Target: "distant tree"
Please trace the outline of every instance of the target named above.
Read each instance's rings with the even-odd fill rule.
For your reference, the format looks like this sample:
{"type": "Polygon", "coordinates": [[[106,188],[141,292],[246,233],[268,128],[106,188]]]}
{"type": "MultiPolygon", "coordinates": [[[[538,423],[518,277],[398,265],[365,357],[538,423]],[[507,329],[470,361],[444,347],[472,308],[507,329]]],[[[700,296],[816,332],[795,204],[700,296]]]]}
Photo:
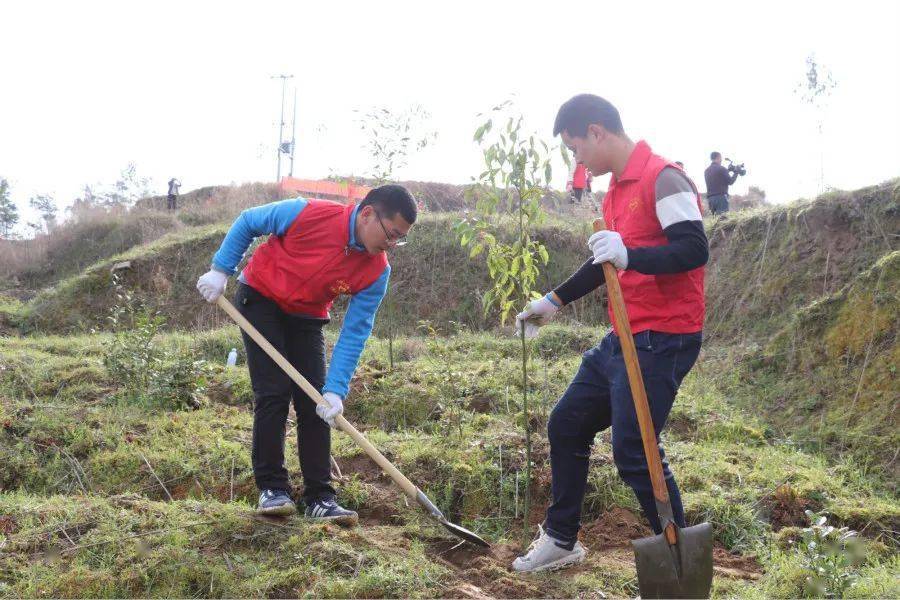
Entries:
{"type": "Polygon", "coordinates": [[[824,161],[824,148],[823,133],[826,109],[828,100],[837,84],[828,68],[817,61],[814,54],[810,54],[806,60],[806,71],[802,82],[796,86],[794,93],[800,96],[802,102],[810,107],[814,114],[819,139],[820,155],[819,192],[825,192],[824,161]]]}
{"type": "Polygon", "coordinates": [[[431,115],[422,105],[412,105],[405,110],[396,111],[383,107],[372,108],[358,119],[358,123],[368,138],[368,149],[372,162],[371,174],[379,185],[386,183],[394,178],[396,171],[406,166],[410,153],[421,150],[436,139],[436,132],[425,127],[431,115]]]}
{"type": "Polygon", "coordinates": [[[10,238],[13,229],[19,220],[19,215],[17,205],[11,200],[8,181],[4,178],[0,178],[0,235],[5,238],[10,238]]]}
{"type": "Polygon", "coordinates": [[[86,184],[83,189],[81,196],[74,199],[71,205],[66,209],[74,220],[78,222],[89,220],[91,216],[99,212],[107,212],[101,205],[99,196],[91,185],[86,184]]]}
{"type": "Polygon", "coordinates": [[[29,221],[25,226],[32,231],[32,237],[35,237],[40,234],[44,232],[44,223],[37,221],[29,221]]]}
{"type": "Polygon", "coordinates": [[[48,234],[55,227],[56,221],[57,209],[54,198],[49,195],[38,194],[29,199],[29,205],[33,208],[38,211],[43,221],[43,225],[48,234]]]}
{"type": "Polygon", "coordinates": [[[97,203],[97,195],[91,185],[86,184],[83,189],[83,194],[81,200],[89,205],[93,205],[97,203]]]}
{"type": "MultiPolygon", "coordinates": [[[[431,115],[420,105],[413,105],[402,111],[396,111],[383,107],[372,108],[358,119],[360,127],[368,137],[368,150],[372,161],[371,174],[379,186],[392,181],[397,170],[406,166],[410,152],[420,151],[436,139],[436,133],[425,126],[431,115]]],[[[397,286],[393,284],[382,304],[381,310],[387,325],[389,366],[394,369],[394,354],[393,350],[396,296],[399,292],[397,286]]],[[[394,260],[394,267],[398,267],[399,255],[394,260]]]]}
{"type": "Polygon", "coordinates": [[[109,208],[130,207],[139,199],[152,195],[152,179],[138,175],[135,163],[130,162],[121,172],[119,177],[109,190],[104,191],[97,196],[99,203],[109,208]]]}

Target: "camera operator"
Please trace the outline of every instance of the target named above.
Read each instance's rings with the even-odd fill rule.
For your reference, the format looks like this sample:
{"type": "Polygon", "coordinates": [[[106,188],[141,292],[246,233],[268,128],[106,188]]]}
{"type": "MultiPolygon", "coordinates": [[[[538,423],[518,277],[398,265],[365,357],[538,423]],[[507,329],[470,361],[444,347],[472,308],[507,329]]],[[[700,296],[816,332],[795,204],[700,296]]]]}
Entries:
{"type": "Polygon", "coordinates": [[[710,211],[713,215],[722,214],[729,210],[728,198],[728,187],[736,182],[738,177],[746,173],[743,164],[737,165],[730,164],[728,168],[722,165],[722,154],[715,151],[710,154],[711,163],[704,173],[707,191],[707,200],[710,211]]]}

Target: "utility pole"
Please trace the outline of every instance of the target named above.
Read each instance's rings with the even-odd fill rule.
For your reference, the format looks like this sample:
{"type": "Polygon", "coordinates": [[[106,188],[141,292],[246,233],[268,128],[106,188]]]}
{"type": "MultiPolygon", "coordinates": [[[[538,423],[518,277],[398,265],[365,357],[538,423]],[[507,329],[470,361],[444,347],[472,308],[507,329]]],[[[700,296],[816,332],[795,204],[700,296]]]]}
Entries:
{"type": "Polygon", "coordinates": [[[294,94],[294,101],[292,123],[292,134],[290,150],[290,169],[289,174],[292,178],[293,173],[295,146],[296,120],[297,96],[297,89],[295,85],[294,94]]]}
{"type": "Polygon", "coordinates": [[[276,149],[277,157],[277,169],[276,182],[280,182],[281,159],[283,138],[284,118],[284,103],[287,79],[293,78],[293,75],[286,75],[284,74],[270,77],[270,79],[282,79],[282,91],[280,112],[279,129],[278,144],[276,149]]]}

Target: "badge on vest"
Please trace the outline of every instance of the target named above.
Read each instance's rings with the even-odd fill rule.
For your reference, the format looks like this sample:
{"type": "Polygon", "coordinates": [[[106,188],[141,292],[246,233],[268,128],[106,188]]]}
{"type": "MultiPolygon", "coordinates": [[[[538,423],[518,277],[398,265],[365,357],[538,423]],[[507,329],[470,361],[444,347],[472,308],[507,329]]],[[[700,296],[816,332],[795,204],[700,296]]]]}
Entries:
{"type": "Polygon", "coordinates": [[[629,201],[628,205],[629,209],[633,212],[634,211],[639,207],[640,203],[640,201],[638,197],[634,197],[629,201]]]}
{"type": "Polygon", "coordinates": [[[342,295],[351,293],[351,288],[349,284],[342,280],[337,280],[330,288],[330,292],[335,295],[342,295]]]}

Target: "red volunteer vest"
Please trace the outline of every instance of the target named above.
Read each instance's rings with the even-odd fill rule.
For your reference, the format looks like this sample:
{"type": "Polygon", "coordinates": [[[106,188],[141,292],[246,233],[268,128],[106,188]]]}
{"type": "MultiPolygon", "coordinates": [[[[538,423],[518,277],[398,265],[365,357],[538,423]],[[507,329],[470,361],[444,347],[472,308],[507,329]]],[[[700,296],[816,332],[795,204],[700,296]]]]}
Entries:
{"type": "Polygon", "coordinates": [[[586,187],[586,167],[580,163],[576,165],[575,170],[573,174],[573,188],[578,189],[582,189],[586,187]]]}
{"type": "Polygon", "coordinates": [[[350,220],[354,204],[345,205],[325,200],[310,200],[283,236],[270,236],[268,240],[257,248],[243,272],[243,276],[248,284],[263,295],[275,301],[283,311],[319,318],[327,318],[334,299],[341,294],[354,294],[368,287],[380,277],[388,263],[385,252],[373,255],[349,247],[350,220]]]}
{"type": "MultiPolygon", "coordinates": [[[[702,331],[705,313],[704,268],[699,267],[690,271],[674,274],[648,275],[632,270],[617,271],[633,333],[648,330],[677,334],[702,331]]],[[[668,243],[656,214],[655,186],[658,175],[666,166],[679,167],[652,152],[648,144],[641,140],[632,152],[620,179],[613,176],[602,205],[603,216],[608,228],[620,234],[626,247],[641,247],[660,246],[668,243]]],[[[700,208],[700,197],[697,193],[697,203],[700,208]]],[[[609,313],[612,321],[612,309],[610,305],[609,313]]]]}

